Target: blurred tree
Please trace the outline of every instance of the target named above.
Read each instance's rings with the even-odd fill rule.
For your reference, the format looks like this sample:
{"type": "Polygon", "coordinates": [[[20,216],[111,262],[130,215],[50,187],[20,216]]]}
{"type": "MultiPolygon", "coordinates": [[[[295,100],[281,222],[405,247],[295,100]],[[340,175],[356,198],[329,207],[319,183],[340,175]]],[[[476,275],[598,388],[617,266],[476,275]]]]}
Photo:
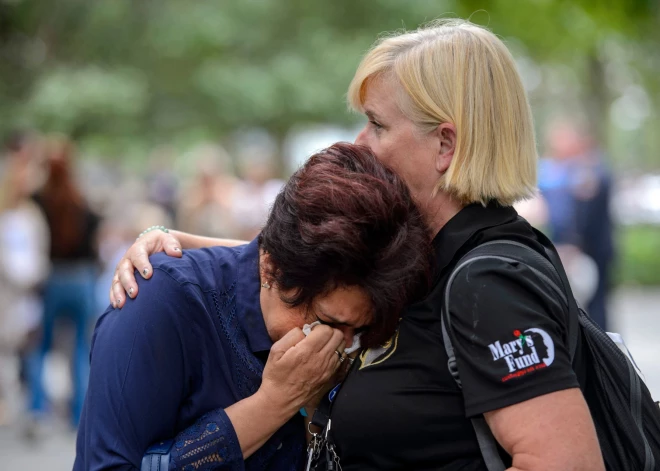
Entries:
{"type": "MultiPolygon", "coordinates": [[[[465,15],[482,8],[491,15],[477,13],[475,19],[478,23],[484,16],[488,25],[501,36],[515,38],[520,44],[524,44],[524,52],[540,63],[569,66],[577,78],[578,83],[582,84],[580,102],[594,133],[600,142],[607,144],[609,108],[617,92],[608,85],[608,68],[627,66],[639,73],[641,83],[654,92],[660,92],[660,57],[657,48],[660,43],[660,35],[657,27],[660,21],[660,4],[653,0],[538,0],[513,2],[505,0],[466,0],[460,2],[460,12],[465,15]],[[615,62],[611,56],[613,42],[625,48],[629,55],[624,61],[615,62]]],[[[659,107],[658,93],[651,93],[656,97],[655,110],[659,107]]]]}
{"type": "MultiPolygon", "coordinates": [[[[311,123],[351,123],[359,119],[347,113],[343,97],[358,61],[380,32],[419,24],[452,13],[488,26],[507,40],[521,60],[528,58],[533,69],[545,71],[533,97],[549,107],[562,89],[550,83],[568,69],[583,84],[580,93],[600,137],[606,134],[609,105],[623,93],[612,88],[608,75],[613,63],[608,58],[610,42],[628,53],[621,59],[636,75],[621,87],[640,85],[645,90],[659,92],[658,3],[651,0],[527,0],[418,0],[407,2],[395,0],[312,2],[305,0],[224,0],[220,1],[152,0],[57,0],[0,0],[0,124],[0,132],[20,125],[66,132],[113,153],[122,153],[134,142],[140,148],[178,139],[219,138],[244,127],[264,127],[280,142],[293,126],[311,123]]],[[[656,142],[649,140],[656,154],[660,149],[656,142]]],[[[659,109],[657,99],[652,109],[659,109]]]]}

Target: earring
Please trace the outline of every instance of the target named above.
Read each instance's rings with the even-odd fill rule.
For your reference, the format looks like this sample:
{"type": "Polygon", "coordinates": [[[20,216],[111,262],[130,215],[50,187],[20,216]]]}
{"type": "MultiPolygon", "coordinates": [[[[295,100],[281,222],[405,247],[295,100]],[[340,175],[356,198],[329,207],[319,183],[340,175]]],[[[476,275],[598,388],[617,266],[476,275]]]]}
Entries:
{"type": "Polygon", "coordinates": [[[271,285],[267,282],[262,283],[262,288],[266,289],[270,289],[271,287],[271,285]]]}

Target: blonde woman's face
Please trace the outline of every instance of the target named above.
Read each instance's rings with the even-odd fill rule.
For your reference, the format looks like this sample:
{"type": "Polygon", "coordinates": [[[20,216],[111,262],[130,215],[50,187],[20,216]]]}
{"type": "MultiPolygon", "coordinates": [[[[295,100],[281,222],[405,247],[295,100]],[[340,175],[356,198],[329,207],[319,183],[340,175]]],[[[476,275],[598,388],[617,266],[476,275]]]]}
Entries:
{"type": "Polygon", "coordinates": [[[390,167],[402,177],[410,189],[413,196],[420,202],[430,198],[436,183],[441,175],[436,169],[436,158],[440,151],[440,143],[435,133],[424,134],[417,129],[413,122],[406,117],[400,109],[396,98],[400,92],[399,87],[393,80],[383,79],[371,80],[366,89],[364,105],[365,114],[369,120],[356,139],[355,144],[369,146],[379,160],[390,167]]]}

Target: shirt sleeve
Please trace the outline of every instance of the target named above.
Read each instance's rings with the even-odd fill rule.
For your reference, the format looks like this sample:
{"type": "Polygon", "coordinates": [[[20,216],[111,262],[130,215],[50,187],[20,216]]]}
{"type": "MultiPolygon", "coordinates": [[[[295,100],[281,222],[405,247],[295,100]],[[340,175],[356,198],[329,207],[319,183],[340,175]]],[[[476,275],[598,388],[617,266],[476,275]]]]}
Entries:
{"type": "Polygon", "coordinates": [[[473,261],[458,273],[452,285],[450,295],[451,334],[463,390],[466,416],[470,417],[525,401],[541,395],[578,386],[578,382],[572,367],[567,345],[567,322],[562,300],[526,265],[492,259],[473,261]]]}
{"type": "Polygon", "coordinates": [[[232,424],[224,410],[220,408],[207,413],[199,419],[194,424],[178,434],[175,439],[170,456],[169,471],[182,471],[193,470],[197,471],[224,470],[241,471],[245,469],[243,457],[239,442],[232,424]]]}
{"type": "Polygon", "coordinates": [[[200,373],[198,364],[195,360],[196,340],[200,334],[192,322],[186,322],[186,313],[196,308],[186,290],[190,286],[180,284],[163,271],[155,270],[152,279],[147,281],[138,278],[139,294],[133,301],[129,299],[122,310],[108,310],[100,319],[96,327],[92,345],[90,379],[77,442],[77,455],[75,469],[96,470],[120,469],[125,470],[139,470],[146,450],[155,443],[174,438],[172,469],[183,469],[188,457],[195,457],[199,469],[217,469],[220,461],[229,466],[221,469],[243,469],[242,455],[233,427],[222,409],[210,412],[190,427],[179,433],[178,413],[189,393],[188,386],[200,373]],[[241,465],[235,465],[238,456],[241,465]]]}

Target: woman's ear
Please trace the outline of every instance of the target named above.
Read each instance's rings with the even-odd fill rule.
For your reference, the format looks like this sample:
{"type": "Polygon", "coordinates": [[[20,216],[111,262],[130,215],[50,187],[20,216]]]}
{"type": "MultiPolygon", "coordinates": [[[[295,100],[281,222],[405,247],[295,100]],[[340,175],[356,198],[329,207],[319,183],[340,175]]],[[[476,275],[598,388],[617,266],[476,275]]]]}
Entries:
{"type": "Polygon", "coordinates": [[[260,279],[262,286],[266,285],[270,288],[273,283],[272,275],[274,271],[273,266],[270,255],[266,252],[260,251],[259,269],[260,279]]]}
{"type": "Polygon", "coordinates": [[[455,124],[449,123],[439,124],[435,131],[439,144],[435,163],[436,169],[440,174],[444,174],[450,166],[455,151],[457,136],[455,124]]]}

